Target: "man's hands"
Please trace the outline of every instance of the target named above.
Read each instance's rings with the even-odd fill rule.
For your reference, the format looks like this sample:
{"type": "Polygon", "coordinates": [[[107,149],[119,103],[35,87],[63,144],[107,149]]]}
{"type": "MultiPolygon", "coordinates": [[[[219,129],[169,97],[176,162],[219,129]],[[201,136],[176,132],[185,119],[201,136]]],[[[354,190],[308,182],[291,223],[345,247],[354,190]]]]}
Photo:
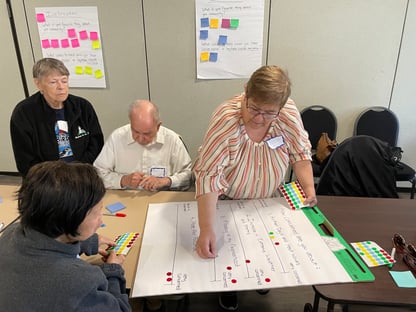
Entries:
{"type": "Polygon", "coordinates": [[[123,176],[120,183],[122,188],[126,187],[136,189],[141,188],[147,191],[156,191],[162,188],[171,186],[171,179],[168,177],[158,177],[146,175],[140,172],[135,172],[128,175],[123,176]]]}

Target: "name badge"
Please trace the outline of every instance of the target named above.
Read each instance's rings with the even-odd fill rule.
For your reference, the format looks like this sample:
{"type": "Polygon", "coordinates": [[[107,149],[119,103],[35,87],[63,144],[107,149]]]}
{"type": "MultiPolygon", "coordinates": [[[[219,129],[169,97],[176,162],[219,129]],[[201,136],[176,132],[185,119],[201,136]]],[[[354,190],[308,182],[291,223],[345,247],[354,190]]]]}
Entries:
{"type": "Polygon", "coordinates": [[[275,136],[277,137],[273,137],[265,141],[267,144],[271,149],[275,149],[283,145],[284,145],[284,140],[283,136],[275,136]]]}
{"type": "Polygon", "coordinates": [[[151,176],[160,177],[165,177],[166,175],[166,168],[162,167],[153,167],[151,168],[150,169],[150,174],[151,176]]]}

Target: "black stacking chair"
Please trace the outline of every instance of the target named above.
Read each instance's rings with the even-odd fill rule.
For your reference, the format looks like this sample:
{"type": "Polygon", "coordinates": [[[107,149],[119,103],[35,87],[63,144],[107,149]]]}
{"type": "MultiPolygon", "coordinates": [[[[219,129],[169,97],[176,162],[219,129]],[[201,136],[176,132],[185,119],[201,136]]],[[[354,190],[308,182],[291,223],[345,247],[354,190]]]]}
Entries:
{"type": "MultiPolygon", "coordinates": [[[[323,131],[327,133],[330,139],[335,140],[337,132],[337,120],[335,114],[329,109],[323,106],[319,105],[314,105],[305,108],[300,112],[303,124],[306,131],[308,132],[310,141],[312,146],[312,151],[314,155],[320,137],[323,131]]],[[[315,178],[319,178],[322,170],[322,166],[313,157],[312,166],[313,170],[313,174],[315,178]]],[[[293,173],[291,169],[290,176],[290,180],[292,180],[292,175],[293,173]]]]}
{"type": "MultiPolygon", "coordinates": [[[[354,135],[367,135],[375,137],[386,142],[393,147],[397,146],[399,131],[399,122],[397,117],[393,111],[385,107],[378,106],[374,106],[363,111],[356,119],[354,127],[354,135]]],[[[407,181],[411,183],[410,199],[414,199],[416,181],[415,170],[403,162],[400,162],[396,167],[396,181],[407,181]]]]}

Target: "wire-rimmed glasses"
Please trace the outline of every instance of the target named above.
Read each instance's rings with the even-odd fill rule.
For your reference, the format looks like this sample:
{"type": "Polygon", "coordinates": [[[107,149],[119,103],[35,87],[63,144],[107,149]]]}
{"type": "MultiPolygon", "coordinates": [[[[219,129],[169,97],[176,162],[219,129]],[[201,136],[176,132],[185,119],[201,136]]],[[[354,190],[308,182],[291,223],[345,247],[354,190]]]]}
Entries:
{"type": "Polygon", "coordinates": [[[280,110],[276,112],[274,111],[262,111],[256,107],[251,106],[248,104],[248,100],[246,97],[246,107],[248,112],[255,117],[259,115],[260,115],[266,120],[271,120],[275,118],[279,115],[280,111],[280,110]]]}

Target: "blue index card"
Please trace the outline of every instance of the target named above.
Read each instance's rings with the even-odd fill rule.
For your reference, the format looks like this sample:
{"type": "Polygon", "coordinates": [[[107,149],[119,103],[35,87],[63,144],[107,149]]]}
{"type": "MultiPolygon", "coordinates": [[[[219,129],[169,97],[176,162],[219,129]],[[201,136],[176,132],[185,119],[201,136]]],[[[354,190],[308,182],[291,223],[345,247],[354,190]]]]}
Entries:
{"type": "Polygon", "coordinates": [[[114,213],[123,209],[127,207],[126,206],[120,202],[117,202],[106,206],[107,209],[112,213],[114,213]]]}
{"type": "Polygon", "coordinates": [[[409,288],[416,288],[416,279],[412,273],[411,271],[402,271],[404,272],[398,271],[389,271],[390,274],[397,285],[398,287],[409,288]]]}

